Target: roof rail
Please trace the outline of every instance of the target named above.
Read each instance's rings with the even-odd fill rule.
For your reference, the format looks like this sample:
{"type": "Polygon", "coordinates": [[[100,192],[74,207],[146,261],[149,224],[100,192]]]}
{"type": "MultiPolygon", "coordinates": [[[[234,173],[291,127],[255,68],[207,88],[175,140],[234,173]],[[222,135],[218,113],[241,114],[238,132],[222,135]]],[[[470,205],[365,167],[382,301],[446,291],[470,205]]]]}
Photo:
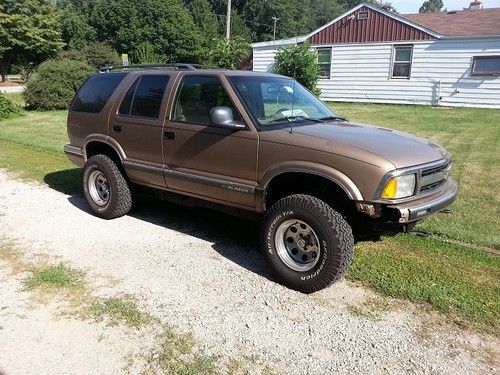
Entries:
{"type": "Polygon", "coordinates": [[[200,64],[178,63],[174,63],[172,64],[146,64],[124,65],[116,65],[104,66],[98,69],[100,73],[107,73],[113,70],[123,70],[146,69],[155,69],[178,70],[187,70],[210,69],[221,69],[219,68],[200,64]]]}

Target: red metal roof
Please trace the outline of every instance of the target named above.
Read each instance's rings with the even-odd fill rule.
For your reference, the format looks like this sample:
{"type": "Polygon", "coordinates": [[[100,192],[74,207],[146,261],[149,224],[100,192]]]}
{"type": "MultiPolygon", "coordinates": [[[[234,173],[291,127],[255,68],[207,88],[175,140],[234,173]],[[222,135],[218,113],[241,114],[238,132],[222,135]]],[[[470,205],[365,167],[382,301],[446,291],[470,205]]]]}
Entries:
{"type": "Polygon", "coordinates": [[[382,13],[377,10],[366,6],[354,10],[332,24],[312,35],[308,40],[311,44],[359,43],[368,42],[396,41],[415,40],[421,40],[436,39],[431,34],[412,26],[393,17],[386,12],[382,13]],[[368,12],[368,19],[358,19],[358,14],[364,12],[368,12]]]}
{"type": "Polygon", "coordinates": [[[401,15],[409,20],[428,28],[444,36],[476,37],[483,36],[500,35],[500,8],[490,8],[488,9],[467,10],[452,12],[426,13],[409,14],[401,15]]]}

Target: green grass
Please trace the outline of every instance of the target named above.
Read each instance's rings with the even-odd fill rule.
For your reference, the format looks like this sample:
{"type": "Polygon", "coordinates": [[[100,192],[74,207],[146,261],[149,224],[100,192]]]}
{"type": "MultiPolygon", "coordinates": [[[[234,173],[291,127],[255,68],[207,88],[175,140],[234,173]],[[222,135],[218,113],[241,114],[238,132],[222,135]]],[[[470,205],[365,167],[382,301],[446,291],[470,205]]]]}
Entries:
{"type": "Polygon", "coordinates": [[[48,265],[34,266],[29,270],[30,274],[24,281],[24,284],[27,290],[39,289],[48,290],[69,289],[78,288],[83,286],[83,272],[72,268],[61,263],[57,265],[48,265]]]}
{"type": "MultiPolygon", "coordinates": [[[[419,228],[433,234],[433,238],[420,238],[410,235],[402,235],[375,243],[362,243],[357,245],[355,259],[348,277],[371,287],[387,295],[427,304],[439,310],[499,335],[500,290],[497,285],[500,278],[500,266],[498,256],[481,252],[466,243],[500,249],[500,195],[497,190],[500,183],[500,111],[484,109],[453,109],[416,106],[376,105],[335,103],[331,105],[340,114],[354,121],[377,124],[431,138],[450,150],[454,158],[454,176],[460,187],[459,197],[450,214],[438,214],[424,221],[419,228]],[[445,243],[440,237],[458,240],[463,245],[445,243]]],[[[0,166],[18,173],[21,177],[45,182],[55,189],[71,194],[79,191],[80,171],[71,164],[62,153],[62,147],[67,141],[64,111],[28,112],[22,117],[0,121],[0,166]]],[[[133,323],[136,319],[131,306],[111,300],[97,305],[99,311],[133,323]]]]}
{"type": "Polygon", "coordinates": [[[357,246],[355,259],[349,272],[349,278],[363,283],[384,294],[417,302],[427,303],[439,310],[470,322],[476,326],[497,334],[500,323],[500,256],[474,250],[468,247],[447,243],[436,239],[405,235],[400,236],[375,243],[363,243],[357,246]]]}
{"type": "Polygon", "coordinates": [[[87,311],[91,314],[90,315],[99,320],[106,318],[111,325],[115,325],[124,323],[130,326],[137,327],[150,323],[153,319],[149,314],[143,311],[138,307],[137,302],[132,296],[121,296],[119,297],[113,297],[100,299],[92,303],[87,311]]]}
{"type": "Polygon", "coordinates": [[[176,333],[171,330],[167,329],[161,336],[158,348],[151,356],[148,361],[150,365],[150,371],[159,370],[163,373],[179,375],[210,375],[216,373],[216,357],[193,353],[193,339],[188,335],[181,335],[176,333]]]}
{"type": "Polygon", "coordinates": [[[421,229],[441,236],[500,249],[500,195],[497,190],[500,185],[500,110],[488,109],[454,108],[437,108],[421,106],[377,105],[366,104],[331,103],[335,111],[353,121],[376,124],[429,138],[441,144],[451,152],[454,158],[453,175],[459,185],[459,197],[452,207],[452,215],[435,215],[422,222],[421,229]]]}

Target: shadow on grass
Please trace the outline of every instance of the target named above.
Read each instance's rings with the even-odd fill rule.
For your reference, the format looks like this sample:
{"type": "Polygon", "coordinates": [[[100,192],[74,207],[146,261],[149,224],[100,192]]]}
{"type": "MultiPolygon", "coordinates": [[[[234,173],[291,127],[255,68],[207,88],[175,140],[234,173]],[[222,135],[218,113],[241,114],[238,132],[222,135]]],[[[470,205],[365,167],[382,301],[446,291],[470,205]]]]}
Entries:
{"type": "MultiPolygon", "coordinates": [[[[264,255],[259,248],[259,226],[257,221],[233,216],[226,213],[206,208],[185,206],[162,200],[151,195],[142,192],[134,194],[134,205],[128,215],[147,222],[210,242],[213,249],[229,260],[248,270],[271,280],[271,275],[264,255]]],[[[72,205],[89,214],[93,214],[81,194],[81,169],[69,169],[47,174],[44,179],[50,188],[71,196],[67,199],[72,205]]]]}

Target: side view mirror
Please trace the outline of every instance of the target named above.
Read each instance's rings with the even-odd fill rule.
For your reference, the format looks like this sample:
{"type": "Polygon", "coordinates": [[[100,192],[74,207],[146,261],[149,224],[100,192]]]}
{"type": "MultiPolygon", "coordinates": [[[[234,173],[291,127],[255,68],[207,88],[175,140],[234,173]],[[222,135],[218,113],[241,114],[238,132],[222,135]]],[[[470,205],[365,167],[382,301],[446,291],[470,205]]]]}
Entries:
{"type": "Polygon", "coordinates": [[[245,125],[237,122],[234,118],[233,110],[231,108],[224,106],[218,106],[211,109],[209,113],[209,118],[212,125],[217,127],[233,129],[234,130],[244,129],[245,125]]]}

